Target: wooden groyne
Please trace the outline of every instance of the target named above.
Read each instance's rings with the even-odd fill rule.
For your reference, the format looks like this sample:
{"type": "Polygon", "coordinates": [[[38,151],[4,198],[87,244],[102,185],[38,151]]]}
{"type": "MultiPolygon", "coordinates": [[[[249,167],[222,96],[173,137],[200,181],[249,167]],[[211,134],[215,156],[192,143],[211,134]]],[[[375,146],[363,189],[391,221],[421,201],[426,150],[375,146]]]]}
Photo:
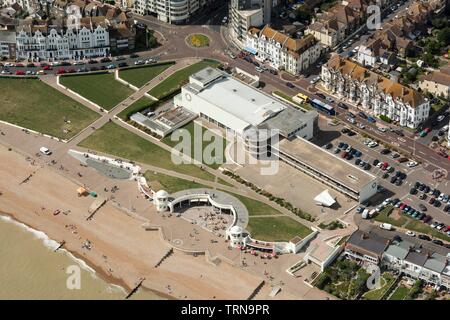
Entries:
{"type": "Polygon", "coordinates": [[[64,239],[54,251],[55,252],[62,248],[64,246],[66,242],[64,239]]]}
{"type": "Polygon", "coordinates": [[[129,299],[133,294],[135,294],[142,285],[143,281],[145,281],[145,280],[144,276],[142,279],[141,277],[138,283],[128,294],[125,298],[125,299],[129,299]]]}

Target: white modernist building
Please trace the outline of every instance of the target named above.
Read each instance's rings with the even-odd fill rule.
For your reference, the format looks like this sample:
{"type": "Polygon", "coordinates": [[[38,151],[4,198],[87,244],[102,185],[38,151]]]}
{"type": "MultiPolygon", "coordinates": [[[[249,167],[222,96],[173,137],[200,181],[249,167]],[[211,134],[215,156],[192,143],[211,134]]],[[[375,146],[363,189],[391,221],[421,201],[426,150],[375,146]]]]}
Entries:
{"type": "Polygon", "coordinates": [[[87,57],[92,57],[105,56],[109,55],[109,34],[105,27],[99,26],[90,28],[84,26],[79,29],[68,29],[64,31],[59,31],[51,28],[47,35],[38,30],[34,33],[28,32],[22,29],[18,33],[16,37],[17,45],[17,57],[23,59],[29,59],[33,60],[42,59],[46,60],[69,59],[81,59],[87,57]]]}
{"type": "Polygon", "coordinates": [[[271,153],[267,148],[275,135],[287,138],[298,136],[308,139],[313,138],[314,125],[317,120],[317,112],[304,112],[289,106],[255,88],[235,79],[228,74],[218,69],[208,67],[190,76],[189,83],[182,87],[181,93],[174,98],[174,106],[180,106],[186,109],[224,129],[229,133],[242,138],[247,143],[248,150],[259,155],[271,153]]]}
{"type": "Polygon", "coordinates": [[[321,78],[324,84],[325,89],[341,98],[345,98],[352,104],[360,105],[365,109],[377,116],[384,115],[393,121],[398,122],[400,126],[405,126],[411,128],[416,128],[423,122],[428,119],[430,110],[430,102],[418,92],[410,88],[393,81],[358,65],[351,61],[343,58],[336,54],[327,63],[322,66],[321,78]]]}
{"type": "Polygon", "coordinates": [[[268,61],[272,67],[280,70],[284,70],[292,74],[297,75],[308,68],[320,57],[321,51],[321,45],[313,35],[308,35],[301,39],[293,39],[273,29],[267,25],[261,30],[252,27],[247,33],[245,45],[245,49],[255,54],[256,58],[261,61],[268,61]]]}

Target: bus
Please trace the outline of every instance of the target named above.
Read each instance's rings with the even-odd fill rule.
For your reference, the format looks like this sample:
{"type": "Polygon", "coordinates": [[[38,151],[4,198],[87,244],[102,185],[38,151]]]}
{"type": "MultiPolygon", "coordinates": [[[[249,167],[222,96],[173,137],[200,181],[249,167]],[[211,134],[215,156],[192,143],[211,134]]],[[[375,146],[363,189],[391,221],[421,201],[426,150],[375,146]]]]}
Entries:
{"type": "Polygon", "coordinates": [[[299,93],[294,97],[293,96],[293,100],[297,102],[304,103],[308,102],[309,98],[305,94],[299,93]]]}
{"type": "Polygon", "coordinates": [[[320,111],[324,112],[329,115],[333,116],[337,113],[335,113],[335,109],[331,106],[317,99],[314,99],[310,102],[313,107],[320,111]]]}

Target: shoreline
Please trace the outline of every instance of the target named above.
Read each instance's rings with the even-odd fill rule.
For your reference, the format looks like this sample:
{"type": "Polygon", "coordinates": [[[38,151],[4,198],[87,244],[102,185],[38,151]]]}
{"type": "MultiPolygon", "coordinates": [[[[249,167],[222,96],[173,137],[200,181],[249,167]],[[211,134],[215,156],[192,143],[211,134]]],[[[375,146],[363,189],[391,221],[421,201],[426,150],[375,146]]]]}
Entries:
{"type": "MultiPolygon", "coordinates": [[[[109,275],[101,268],[85,257],[62,246],[58,251],[63,251],[68,257],[79,265],[83,270],[87,271],[90,275],[103,281],[108,285],[117,287],[124,293],[124,301],[126,296],[132,289],[123,279],[109,275]]],[[[51,249],[53,253],[57,253],[53,247],[45,243],[45,241],[53,242],[59,245],[61,242],[51,238],[44,231],[36,229],[36,228],[22,221],[18,220],[14,214],[0,210],[0,220],[7,222],[5,223],[15,224],[34,236],[41,241],[43,246],[51,249]],[[43,234],[45,237],[40,237],[37,233],[43,234]]],[[[176,300],[176,298],[148,287],[143,284],[142,285],[139,290],[148,291],[163,299],[172,300],[176,300]]]]}

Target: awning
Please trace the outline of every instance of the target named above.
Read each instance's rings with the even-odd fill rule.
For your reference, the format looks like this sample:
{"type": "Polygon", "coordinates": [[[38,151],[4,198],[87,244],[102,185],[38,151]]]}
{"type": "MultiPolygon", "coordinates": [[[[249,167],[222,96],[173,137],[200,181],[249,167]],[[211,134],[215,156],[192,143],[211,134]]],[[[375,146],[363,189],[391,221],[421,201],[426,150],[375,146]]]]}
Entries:
{"type": "Polygon", "coordinates": [[[332,206],[336,201],[335,200],[329,193],[328,190],[324,190],[324,191],[315,197],[314,200],[318,205],[322,205],[328,207],[332,206]]]}
{"type": "Polygon", "coordinates": [[[250,47],[245,47],[244,50],[254,55],[258,54],[256,53],[258,52],[254,49],[250,47]]]}

